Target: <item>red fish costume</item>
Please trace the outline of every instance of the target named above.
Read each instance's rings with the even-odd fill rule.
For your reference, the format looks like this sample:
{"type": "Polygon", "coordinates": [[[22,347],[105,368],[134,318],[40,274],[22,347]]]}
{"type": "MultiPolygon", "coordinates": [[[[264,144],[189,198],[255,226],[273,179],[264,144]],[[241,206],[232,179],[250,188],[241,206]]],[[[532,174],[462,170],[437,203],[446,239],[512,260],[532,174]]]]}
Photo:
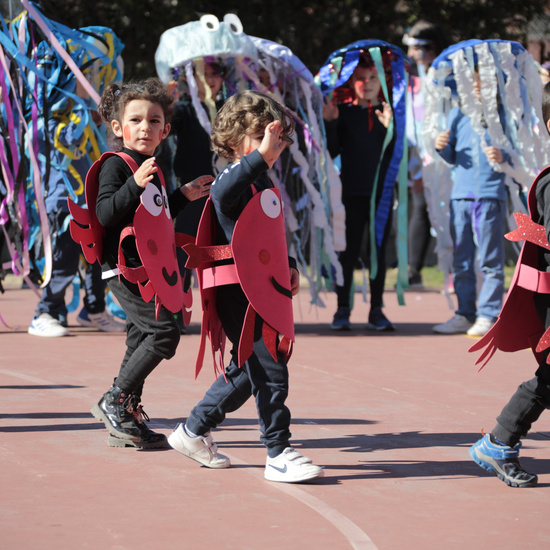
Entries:
{"type": "MultiPolygon", "coordinates": [[[[189,324],[192,299],[192,292],[184,292],[183,281],[180,275],[176,254],[176,246],[182,246],[194,241],[192,237],[182,234],[175,234],[173,223],[168,206],[168,199],[162,174],[159,169],[158,174],[162,185],[160,190],[153,184],[147,185],[140,198],[140,203],[134,215],[132,224],[128,226],[121,232],[118,257],[119,278],[122,276],[132,283],[137,284],[144,302],[148,302],[155,296],[155,307],[157,318],[161,304],[174,314],[182,310],[185,324],[189,324]],[[121,244],[126,237],[135,238],[136,246],[142,265],[134,268],[126,266],[121,244]]],[[[107,152],[91,166],[86,178],[85,191],[87,209],[82,208],[69,199],[69,209],[74,219],[70,222],[71,237],[81,245],[87,262],[102,261],[102,243],[106,231],[96,217],[96,207],[99,184],[99,173],[104,160],[113,155],[119,155],[135,173],[139,166],[130,156],[124,153],[107,152]]]]}
{"type": "Polygon", "coordinates": [[[550,328],[545,331],[545,327],[538,315],[535,306],[535,293],[550,294],[550,272],[539,271],[539,248],[550,250],[545,227],[535,222],[537,214],[536,187],[541,178],[550,172],[549,166],[537,176],[530,189],[528,199],[530,217],[522,213],[514,213],[518,228],[504,236],[511,241],[525,241],[522,248],[507,297],[498,319],[491,329],[477,343],[470,347],[469,352],[484,350],[477,360],[475,364],[483,363],[479,369],[483,368],[492,357],[497,349],[504,351],[515,351],[531,347],[538,362],[542,360],[541,354],[550,347],[550,328]]]}
{"type": "Polygon", "coordinates": [[[238,363],[241,367],[253,352],[255,319],[258,314],[263,320],[263,338],[267,348],[276,361],[278,350],[289,359],[294,338],[294,327],[289,268],[282,207],[279,191],[273,187],[254,194],[240,215],[236,223],[231,244],[212,246],[215,241],[215,220],[214,209],[209,198],[200,221],[195,244],[187,245],[183,247],[190,257],[185,267],[197,269],[203,312],[200,347],[196,365],[195,377],[202,368],[207,336],[211,342],[215,373],[224,373],[223,358],[226,337],[216,312],[215,302],[217,286],[228,284],[240,284],[249,302],[238,346],[238,363]],[[219,263],[232,258],[234,263],[219,263]]]}

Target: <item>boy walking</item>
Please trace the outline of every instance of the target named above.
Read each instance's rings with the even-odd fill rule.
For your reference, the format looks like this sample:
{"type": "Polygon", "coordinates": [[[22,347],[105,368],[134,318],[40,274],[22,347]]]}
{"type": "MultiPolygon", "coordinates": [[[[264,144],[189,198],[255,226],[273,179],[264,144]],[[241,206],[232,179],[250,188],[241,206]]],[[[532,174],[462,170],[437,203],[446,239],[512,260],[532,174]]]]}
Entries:
{"type": "MultiPolygon", "coordinates": [[[[211,188],[212,224],[216,247],[203,247],[202,252],[216,248],[208,273],[215,291],[212,302],[205,300],[206,282],[206,269],[199,274],[204,314],[210,315],[208,323],[203,315],[203,337],[208,330],[213,350],[223,350],[223,332],[232,343],[231,362],[191,412],[185,423],[179,424],[168,439],[170,445],[179,452],[210,468],[226,468],[230,466],[230,459],[219,453],[210,432],[223,421],[227,413],[237,411],[253,394],[256,401],[262,435],[261,440],[267,448],[265,479],[279,482],[303,482],[322,477],[324,470],[290,446],[290,412],[285,403],[288,393],[288,358],[294,336],[291,299],[299,290],[299,275],[292,258],[288,268],[274,260],[281,256],[280,245],[276,251],[272,243],[281,241],[286,263],[286,249],[280,197],[266,174],[290,141],[293,124],[282,106],[267,95],[247,90],[230,98],[218,113],[212,129],[212,142],[215,152],[232,162],[216,179],[211,188]],[[272,270],[273,274],[265,280],[265,269],[272,270]],[[250,252],[259,243],[259,255],[250,252]],[[221,323],[221,329],[213,330],[217,322],[221,323]],[[260,224],[250,222],[264,219],[260,224]]],[[[199,227],[197,239],[199,244],[203,228],[199,227]]],[[[190,249],[190,262],[194,254],[190,249]]]]}

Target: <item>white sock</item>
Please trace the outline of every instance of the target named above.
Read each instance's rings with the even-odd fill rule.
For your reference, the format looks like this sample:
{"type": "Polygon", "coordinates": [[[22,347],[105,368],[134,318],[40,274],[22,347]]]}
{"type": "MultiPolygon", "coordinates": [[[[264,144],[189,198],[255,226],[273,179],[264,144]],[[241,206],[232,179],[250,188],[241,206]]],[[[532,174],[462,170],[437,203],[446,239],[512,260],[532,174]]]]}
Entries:
{"type": "Polygon", "coordinates": [[[187,435],[192,438],[195,438],[200,437],[196,434],[195,434],[188,429],[184,423],[184,430],[187,435]]]}

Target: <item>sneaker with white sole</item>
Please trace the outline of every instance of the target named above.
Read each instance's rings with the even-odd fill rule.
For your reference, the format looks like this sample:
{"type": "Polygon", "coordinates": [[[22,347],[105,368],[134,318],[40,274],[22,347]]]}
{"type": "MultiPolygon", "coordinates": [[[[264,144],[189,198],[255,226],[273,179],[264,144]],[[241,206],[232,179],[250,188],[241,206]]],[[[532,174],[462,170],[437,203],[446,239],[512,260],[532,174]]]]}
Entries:
{"type": "Polygon", "coordinates": [[[521,447],[521,443],[517,443],[513,448],[507,445],[495,442],[489,433],[487,434],[470,447],[469,452],[472,459],[481,467],[490,472],[495,474],[498,478],[511,487],[523,488],[536,486],[538,481],[537,475],[525,471],[519,463],[519,451],[521,447]]]}
{"type": "Polygon", "coordinates": [[[60,337],[67,336],[69,333],[68,329],[62,326],[59,321],[49,314],[44,312],[33,318],[28,329],[28,333],[32,335],[44,337],[60,337]]]}
{"type": "Polygon", "coordinates": [[[77,321],[81,326],[95,328],[104,332],[121,332],[125,331],[125,324],[115,320],[115,318],[106,311],[94,314],[89,314],[84,307],[77,316],[77,321]]]}
{"type": "Polygon", "coordinates": [[[299,483],[323,477],[325,471],[320,467],[312,464],[312,460],[304,456],[292,447],[288,447],[280,454],[274,458],[267,457],[264,477],[268,480],[276,482],[299,483]]]}
{"type": "Polygon", "coordinates": [[[456,314],[453,318],[446,322],[445,323],[436,325],[432,328],[433,332],[441,334],[466,334],[468,330],[472,327],[474,323],[470,322],[467,318],[461,315],[456,314]]]}
{"type": "Polygon", "coordinates": [[[231,465],[229,458],[218,453],[217,445],[213,441],[210,431],[203,436],[198,436],[192,437],[187,434],[183,423],[180,423],[168,437],[168,442],[171,447],[177,451],[209,468],[217,469],[230,467],[231,465]]]}
{"type": "Polygon", "coordinates": [[[488,318],[482,317],[478,317],[473,325],[468,330],[466,334],[469,336],[481,337],[485,335],[492,327],[496,323],[488,318]]]}

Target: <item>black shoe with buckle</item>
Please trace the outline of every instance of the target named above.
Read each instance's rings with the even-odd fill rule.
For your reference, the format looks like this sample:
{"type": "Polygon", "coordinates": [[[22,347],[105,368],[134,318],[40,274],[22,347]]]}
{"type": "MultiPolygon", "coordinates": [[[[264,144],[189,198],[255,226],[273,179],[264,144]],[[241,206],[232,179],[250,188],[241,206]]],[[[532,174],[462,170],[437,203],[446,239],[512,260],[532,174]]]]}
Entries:
{"type": "Polygon", "coordinates": [[[141,439],[141,432],[134,420],[134,416],[129,409],[131,406],[131,396],[114,384],[110,389],[92,409],[93,416],[104,423],[111,435],[127,441],[137,441],[141,439]]]}

